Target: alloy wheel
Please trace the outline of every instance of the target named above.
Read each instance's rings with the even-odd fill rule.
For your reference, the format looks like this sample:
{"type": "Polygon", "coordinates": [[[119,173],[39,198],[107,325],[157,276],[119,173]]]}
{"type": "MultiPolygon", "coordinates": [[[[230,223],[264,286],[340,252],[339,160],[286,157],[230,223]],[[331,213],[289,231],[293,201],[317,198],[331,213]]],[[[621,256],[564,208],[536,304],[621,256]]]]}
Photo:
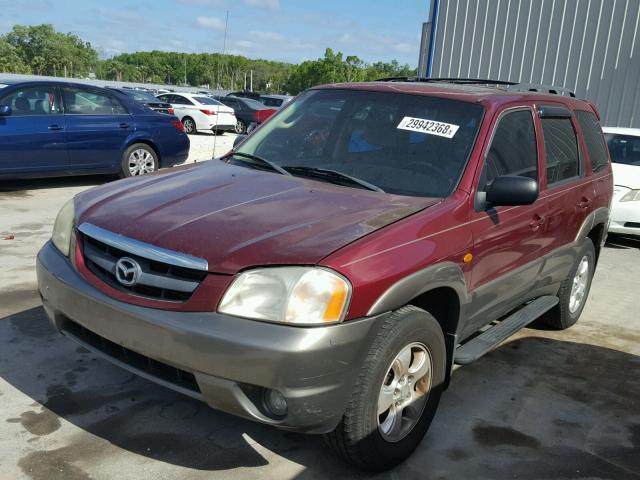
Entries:
{"type": "Polygon", "coordinates": [[[380,389],[377,407],[378,430],[382,437],[389,442],[398,442],[407,436],[418,422],[427,402],[432,383],[432,360],[429,351],[423,343],[412,343],[405,346],[395,358],[388,369],[380,389]]]}
{"type": "Polygon", "coordinates": [[[191,134],[195,132],[195,124],[193,120],[189,119],[185,119],[183,122],[184,129],[187,134],[191,134]]]}
{"type": "Polygon", "coordinates": [[[155,160],[152,154],[148,151],[144,149],[137,149],[132,151],[128,159],[128,166],[131,176],[141,175],[155,171],[155,160]]]}
{"type": "Polygon", "coordinates": [[[572,283],[572,285],[569,302],[569,311],[574,314],[580,307],[584,299],[589,279],[589,258],[585,255],[581,259],[572,283]]]}

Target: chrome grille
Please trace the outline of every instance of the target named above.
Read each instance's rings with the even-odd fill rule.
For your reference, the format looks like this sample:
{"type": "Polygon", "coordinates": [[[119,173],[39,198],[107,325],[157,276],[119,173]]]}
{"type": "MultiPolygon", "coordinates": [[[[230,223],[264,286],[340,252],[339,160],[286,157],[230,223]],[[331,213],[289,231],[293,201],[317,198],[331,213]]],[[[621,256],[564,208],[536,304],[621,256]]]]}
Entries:
{"type": "Polygon", "coordinates": [[[83,233],[82,240],[85,263],[87,267],[93,274],[112,287],[124,292],[152,299],[179,302],[188,300],[204,278],[206,274],[197,263],[192,264],[198,268],[189,268],[181,265],[187,264],[193,257],[186,256],[177,252],[173,253],[162,249],[161,256],[153,253],[159,251],[158,247],[146,249],[139,247],[146,245],[131,239],[113,234],[97,227],[89,228],[84,224],[78,229],[83,233]],[[135,284],[131,286],[124,285],[116,278],[116,263],[123,257],[135,260],[140,267],[141,272],[135,284]],[[150,257],[161,257],[161,261],[150,257]],[[107,238],[109,234],[113,236],[107,238]]]}

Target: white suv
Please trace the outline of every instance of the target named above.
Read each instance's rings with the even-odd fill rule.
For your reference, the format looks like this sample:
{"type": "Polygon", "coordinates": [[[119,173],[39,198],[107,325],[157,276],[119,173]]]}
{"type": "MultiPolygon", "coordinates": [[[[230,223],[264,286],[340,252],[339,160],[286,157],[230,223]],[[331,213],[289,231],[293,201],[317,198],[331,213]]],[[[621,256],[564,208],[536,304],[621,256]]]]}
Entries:
{"type": "Polygon", "coordinates": [[[157,95],[158,99],[171,104],[174,109],[176,117],[180,119],[184,126],[186,134],[194,134],[200,131],[211,131],[222,134],[226,131],[234,131],[237,121],[233,109],[224,105],[220,102],[216,100],[201,94],[179,93],[166,93],[157,95]]]}

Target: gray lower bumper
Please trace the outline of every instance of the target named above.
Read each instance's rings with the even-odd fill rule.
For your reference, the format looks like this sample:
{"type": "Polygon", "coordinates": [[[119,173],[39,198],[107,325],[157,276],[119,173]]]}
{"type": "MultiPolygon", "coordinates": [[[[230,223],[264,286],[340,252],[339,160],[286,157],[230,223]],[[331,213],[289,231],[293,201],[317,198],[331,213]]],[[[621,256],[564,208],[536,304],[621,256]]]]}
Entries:
{"type": "Polygon", "coordinates": [[[193,374],[198,388],[192,392],[140,371],[133,366],[113,358],[119,365],[176,390],[200,398],[216,409],[291,430],[315,433],[330,432],[338,423],[345,409],[359,368],[384,316],[380,316],[327,327],[305,328],[265,323],[206,312],[176,312],[140,307],[115,300],[94,288],[76,272],[66,257],[48,242],[38,254],[37,265],[38,284],[46,312],[59,332],[71,334],[70,325],[80,326],[113,343],[151,359],[193,374]],[[275,418],[266,413],[256,392],[264,388],[278,389],[288,401],[288,414],[283,418],[275,418]]]}

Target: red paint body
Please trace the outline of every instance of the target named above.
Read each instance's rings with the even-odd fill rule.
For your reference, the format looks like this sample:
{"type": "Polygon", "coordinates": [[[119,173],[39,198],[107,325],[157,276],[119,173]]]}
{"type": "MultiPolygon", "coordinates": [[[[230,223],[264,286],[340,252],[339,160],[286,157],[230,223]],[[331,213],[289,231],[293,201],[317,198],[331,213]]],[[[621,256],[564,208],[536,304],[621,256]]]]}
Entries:
{"type": "MultiPolygon", "coordinates": [[[[540,120],[535,116],[540,176],[540,198],[534,205],[496,208],[502,220],[497,226],[486,213],[474,211],[475,187],[494,125],[500,113],[512,107],[529,107],[535,111],[537,103],[562,105],[572,110],[593,110],[587,102],[555,95],[536,95],[473,87],[454,88],[420,83],[384,83],[380,82],[319,87],[393,92],[443,97],[482,104],[486,111],[466,169],[454,193],[445,199],[411,197],[379,193],[239,167],[215,160],[192,168],[175,169],[169,173],[122,181],[115,185],[106,185],[81,194],[77,197],[78,223],[89,222],[111,231],[145,242],[206,259],[211,273],[189,300],[183,303],[161,302],[124,294],[105,285],[84,268],[81,255],[77,255],[78,268],[97,288],[123,301],[151,307],[189,311],[213,311],[236,272],[263,265],[325,265],[344,275],[354,286],[347,319],[364,317],[372,305],[389,286],[416,271],[442,261],[454,262],[463,269],[466,284],[471,291],[571,241],[588,213],[599,207],[609,208],[612,185],[610,165],[596,175],[592,173],[582,135],[578,135],[584,171],[582,178],[551,190],[547,188],[543,165],[545,154],[540,120]],[[584,196],[592,201],[586,209],[566,208],[579,202],[584,196]],[[532,229],[530,224],[538,215],[547,218],[542,228],[532,229]],[[463,256],[471,251],[476,259],[470,264],[463,263],[463,256]]],[[[575,130],[580,133],[580,126],[574,121],[575,130]]]]}

